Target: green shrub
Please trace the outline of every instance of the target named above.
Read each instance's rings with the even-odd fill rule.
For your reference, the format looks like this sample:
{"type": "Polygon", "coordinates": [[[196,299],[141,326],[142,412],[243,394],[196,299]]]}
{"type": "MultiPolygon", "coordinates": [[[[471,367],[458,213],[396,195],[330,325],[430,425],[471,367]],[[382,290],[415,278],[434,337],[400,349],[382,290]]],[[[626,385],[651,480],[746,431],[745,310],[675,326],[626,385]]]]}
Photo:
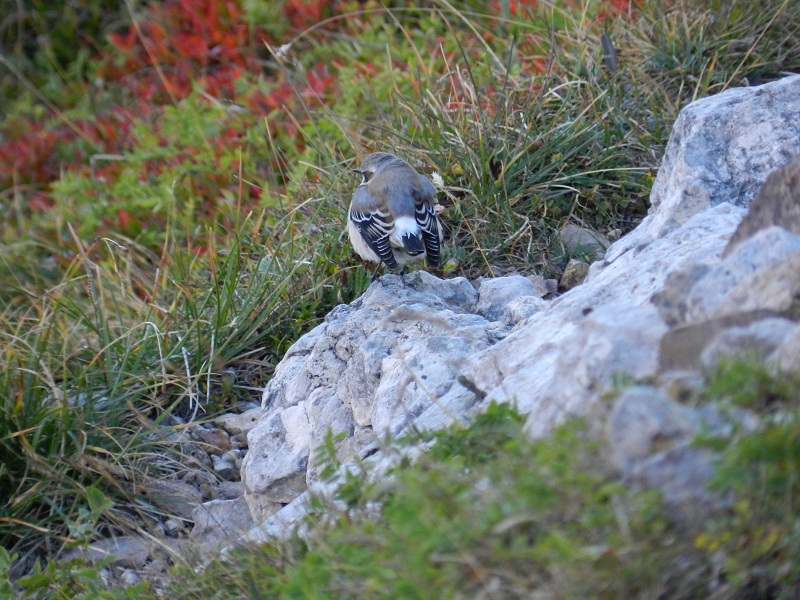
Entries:
{"type": "Polygon", "coordinates": [[[551,441],[530,442],[521,431],[522,417],[508,408],[495,406],[468,428],[454,427],[436,434],[438,450],[413,465],[400,466],[385,482],[362,486],[363,500],[335,517],[336,508],[326,506],[327,524],[311,530],[303,541],[245,549],[212,564],[189,587],[182,580],[175,590],[186,590],[183,598],[244,594],[249,597],[358,598],[436,598],[475,597],[488,593],[505,597],[528,597],[543,589],[559,597],[617,598],[653,594],[665,588],[673,558],[668,529],[653,495],[632,493],[610,479],[608,468],[580,421],[570,422],[556,431],[551,441]],[[500,442],[491,452],[477,442],[481,438],[500,442]]]}
{"type": "Polygon", "coordinates": [[[800,523],[795,503],[800,491],[800,379],[784,374],[771,372],[760,362],[753,359],[738,359],[722,363],[710,379],[707,392],[711,400],[726,408],[743,406],[759,412],[760,422],[755,429],[736,428],[730,435],[704,438],[700,442],[721,452],[712,488],[731,501],[730,507],[697,538],[696,546],[714,555],[722,567],[722,574],[729,588],[747,590],[751,597],[793,598],[800,592],[800,523]]]}

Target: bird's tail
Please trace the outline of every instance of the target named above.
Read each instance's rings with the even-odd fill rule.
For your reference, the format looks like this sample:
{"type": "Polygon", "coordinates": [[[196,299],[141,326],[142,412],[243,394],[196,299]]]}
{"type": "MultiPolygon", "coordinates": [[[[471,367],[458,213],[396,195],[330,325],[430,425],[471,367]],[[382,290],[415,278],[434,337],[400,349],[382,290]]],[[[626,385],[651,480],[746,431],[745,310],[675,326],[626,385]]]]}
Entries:
{"type": "Polygon", "coordinates": [[[425,251],[421,238],[417,235],[410,233],[405,233],[401,239],[406,252],[410,256],[416,256],[424,253],[425,251]]]}

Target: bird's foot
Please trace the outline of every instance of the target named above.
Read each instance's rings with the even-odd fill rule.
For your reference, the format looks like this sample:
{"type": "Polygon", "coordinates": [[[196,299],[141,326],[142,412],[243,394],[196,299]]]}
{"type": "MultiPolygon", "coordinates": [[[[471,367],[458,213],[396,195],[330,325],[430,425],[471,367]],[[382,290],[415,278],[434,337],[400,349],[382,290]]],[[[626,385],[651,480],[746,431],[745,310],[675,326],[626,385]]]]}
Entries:
{"type": "Polygon", "coordinates": [[[379,263],[375,270],[373,272],[370,279],[370,284],[375,283],[373,282],[378,281],[382,284],[381,285],[385,286],[385,284],[378,276],[378,274],[381,268],[382,264],[383,263],[379,263]]]}

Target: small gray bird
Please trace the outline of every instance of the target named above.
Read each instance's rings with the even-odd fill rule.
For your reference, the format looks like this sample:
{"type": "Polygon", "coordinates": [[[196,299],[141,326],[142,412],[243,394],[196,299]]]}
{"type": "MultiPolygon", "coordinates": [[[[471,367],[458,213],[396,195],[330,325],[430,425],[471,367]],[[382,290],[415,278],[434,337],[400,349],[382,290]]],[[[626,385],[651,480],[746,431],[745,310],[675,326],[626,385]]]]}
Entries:
{"type": "Polygon", "coordinates": [[[407,263],[425,258],[429,267],[436,268],[439,263],[442,227],[434,210],[435,187],[431,181],[420,174],[405,161],[390,153],[379,152],[368,155],[360,168],[353,171],[362,175],[363,179],[355,191],[350,205],[348,219],[348,234],[355,251],[365,260],[384,264],[390,269],[404,268],[407,263]]]}

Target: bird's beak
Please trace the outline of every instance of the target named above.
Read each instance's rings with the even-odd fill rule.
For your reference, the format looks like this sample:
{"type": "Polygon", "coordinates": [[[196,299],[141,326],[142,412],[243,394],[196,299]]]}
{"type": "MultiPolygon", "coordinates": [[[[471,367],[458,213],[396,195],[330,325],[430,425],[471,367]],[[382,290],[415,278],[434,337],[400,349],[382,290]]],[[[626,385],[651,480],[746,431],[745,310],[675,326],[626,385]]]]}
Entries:
{"type": "Polygon", "coordinates": [[[354,169],[351,169],[351,171],[359,174],[363,175],[363,170],[358,168],[354,169]]]}

